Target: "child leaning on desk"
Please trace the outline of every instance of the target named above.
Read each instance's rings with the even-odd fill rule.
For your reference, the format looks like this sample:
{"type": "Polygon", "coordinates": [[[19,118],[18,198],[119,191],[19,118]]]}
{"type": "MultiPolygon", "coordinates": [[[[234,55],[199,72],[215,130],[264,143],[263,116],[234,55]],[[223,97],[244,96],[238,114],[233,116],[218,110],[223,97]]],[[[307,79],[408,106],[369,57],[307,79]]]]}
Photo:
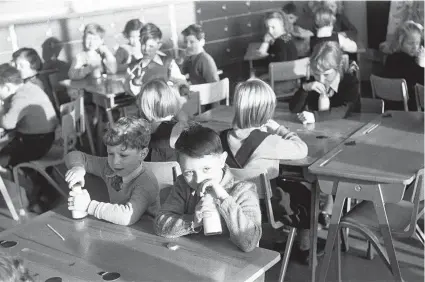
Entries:
{"type": "Polygon", "coordinates": [[[159,207],[159,189],[157,180],[151,171],[144,166],[144,159],[148,153],[148,146],[150,138],[149,124],[145,120],[134,117],[122,117],[105,133],[103,140],[107,147],[108,157],[98,157],[75,151],[68,154],[65,159],[68,170],[65,177],[70,189],[77,183],[85,184],[84,176],[87,172],[102,178],[106,184],[111,203],[94,201],[87,190],[77,194],[71,190],[69,194],[68,205],[69,210],[85,212],[98,218],[120,225],[130,225],[138,221],[144,213],[154,217],[159,207]]]}
{"type": "Polygon", "coordinates": [[[219,136],[215,131],[197,124],[192,124],[182,132],[175,145],[177,156],[182,172],[175,183],[172,191],[158,213],[154,223],[154,229],[157,234],[164,237],[173,238],[195,233],[199,233],[203,225],[203,217],[208,216],[209,212],[215,210],[214,205],[220,214],[223,230],[227,228],[231,241],[242,250],[246,252],[252,251],[258,243],[262,235],[261,222],[261,213],[255,183],[235,180],[225,162],[227,155],[223,150],[219,136]],[[209,197],[203,197],[204,193],[212,194],[213,200],[209,197]]]}
{"type": "Polygon", "coordinates": [[[125,72],[129,64],[133,63],[133,62],[142,58],[140,39],[140,30],[143,26],[142,22],[138,19],[132,19],[127,22],[124,28],[123,35],[129,42],[120,46],[119,47],[116,52],[115,55],[117,63],[117,72],[125,72]]]}
{"type": "Polygon", "coordinates": [[[77,79],[82,79],[90,75],[98,79],[103,73],[112,74],[116,73],[117,69],[117,63],[114,55],[104,43],[104,39],[105,30],[100,25],[93,23],[86,25],[83,35],[83,47],[84,51],[77,54],[73,60],[68,73],[70,79],[79,80],[77,79]]]}
{"type": "Polygon", "coordinates": [[[38,76],[38,72],[42,70],[43,64],[41,58],[35,50],[31,48],[21,48],[12,54],[12,59],[13,65],[17,68],[20,73],[24,83],[30,82],[38,86],[45,92],[46,92],[45,86],[38,76]]]}

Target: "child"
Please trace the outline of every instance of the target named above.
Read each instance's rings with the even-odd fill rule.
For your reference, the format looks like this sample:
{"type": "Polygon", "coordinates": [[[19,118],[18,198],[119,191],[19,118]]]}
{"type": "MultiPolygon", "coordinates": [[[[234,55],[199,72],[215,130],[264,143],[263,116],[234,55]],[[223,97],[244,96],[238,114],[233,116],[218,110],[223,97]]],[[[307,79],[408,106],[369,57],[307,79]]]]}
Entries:
{"type": "Polygon", "coordinates": [[[344,118],[352,112],[360,112],[360,105],[359,82],[355,75],[346,71],[343,60],[343,53],[337,42],[328,41],[320,44],[315,47],[310,58],[310,67],[314,80],[303,83],[302,87],[293,96],[289,104],[290,112],[299,113],[298,117],[302,123],[313,123],[320,120],[344,118]],[[319,111],[319,97],[321,94],[328,98],[330,102],[330,107],[326,110],[319,111]]]}
{"type": "Polygon", "coordinates": [[[272,62],[290,61],[298,59],[298,55],[296,47],[292,39],[291,35],[293,28],[288,19],[286,15],[280,12],[268,12],[265,17],[265,24],[268,31],[264,37],[263,42],[258,51],[261,54],[269,54],[269,61],[272,62]]]}
{"type": "Polygon", "coordinates": [[[305,158],[308,152],[307,145],[294,133],[279,124],[272,119],[276,104],[276,97],[271,87],[261,80],[251,79],[238,85],[235,90],[234,106],[235,114],[233,121],[233,128],[222,132],[220,136],[224,150],[228,153],[226,163],[233,168],[265,168],[271,181],[273,191],[276,196],[272,199],[273,209],[277,217],[287,224],[300,228],[300,237],[299,253],[304,255],[299,259],[304,262],[309,255],[309,202],[310,192],[302,184],[284,181],[279,178],[279,163],[281,159],[293,160],[305,158]],[[285,192],[291,194],[290,199],[292,209],[288,206],[281,205],[275,202],[279,195],[282,200],[285,192]],[[296,204],[304,206],[302,212],[296,208],[296,204]],[[298,195],[302,195],[303,199],[297,201],[298,195]]]}
{"type": "Polygon", "coordinates": [[[70,79],[78,80],[84,78],[90,74],[95,78],[99,78],[102,73],[113,74],[117,72],[117,66],[115,57],[111,51],[104,44],[104,37],[105,31],[99,24],[92,23],[85,26],[83,37],[83,52],[77,54],[73,61],[68,74],[70,79]]]}
{"type": "Polygon", "coordinates": [[[107,147],[108,157],[95,157],[78,151],[70,152],[65,159],[68,170],[65,179],[71,189],[77,182],[84,186],[84,177],[87,171],[105,180],[111,203],[99,202],[91,199],[86,189],[82,194],[76,194],[70,190],[68,204],[70,210],[82,211],[101,219],[120,225],[131,225],[138,221],[144,213],[154,217],[159,207],[159,188],[155,176],[144,165],[143,161],[148,153],[148,146],[150,138],[149,124],[145,120],[134,117],[122,117],[105,133],[103,140],[107,147]]]}
{"type": "Polygon", "coordinates": [[[140,39],[140,30],[143,26],[142,22],[138,19],[132,19],[126,23],[123,33],[124,37],[128,40],[128,44],[121,45],[117,50],[115,54],[116,59],[117,63],[117,72],[125,72],[129,64],[133,62],[142,58],[140,39]]]}
{"type": "Polygon", "coordinates": [[[322,5],[327,8],[331,9],[336,18],[334,25],[334,31],[340,33],[346,37],[347,37],[353,40],[357,37],[357,30],[356,28],[343,13],[343,3],[342,1],[330,0],[325,0],[327,1],[323,1],[322,5]]]}
{"type": "Polygon", "coordinates": [[[155,220],[154,227],[156,234],[164,237],[173,238],[195,233],[199,233],[203,225],[202,219],[215,205],[221,216],[223,231],[230,233],[230,240],[244,252],[252,251],[258,243],[262,235],[261,222],[261,213],[255,185],[249,182],[235,180],[225,163],[227,154],[223,151],[219,135],[211,129],[203,127],[198,124],[194,124],[182,132],[175,145],[178,161],[183,172],[177,179],[171,193],[164,203],[155,220]],[[206,197],[201,197],[205,192],[213,195],[214,201],[208,201],[206,197]]]}
{"type": "Polygon", "coordinates": [[[45,92],[46,92],[45,86],[38,76],[38,72],[42,69],[43,65],[40,57],[34,49],[30,48],[21,48],[12,54],[12,58],[13,64],[20,72],[21,76],[25,83],[29,81],[38,86],[45,92]]]}
{"type": "MultiPolygon", "coordinates": [[[[44,156],[50,149],[55,138],[55,131],[58,121],[55,111],[51,102],[46,94],[39,87],[32,83],[24,83],[18,70],[7,64],[2,64],[0,67],[0,98],[4,104],[0,111],[0,127],[6,130],[14,130],[16,133],[15,137],[7,147],[2,150],[7,166],[15,166],[20,163],[36,160],[44,156]]],[[[38,190],[34,190],[29,200],[31,205],[35,205],[39,195],[38,190]]],[[[40,178],[33,179],[34,184],[40,184],[40,178]]]]}
{"type": "MultiPolygon", "coordinates": [[[[414,86],[416,83],[424,85],[424,65],[425,53],[423,47],[423,26],[412,21],[408,21],[399,26],[391,48],[392,53],[387,57],[384,68],[384,73],[387,78],[405,78],[408,88],[409,98],[408,102],[409,110],[416,110],[416,99],[414,93],[414,86]]],[[[385,101],[385,106],[386,110],[392,109],[395,110],[403,110],[402,103],[389,101],[385,101]]]]}
{"type": "Polygon", "coordinates": [[[4,253],[0,253],[0,281],[5,282],[34,282],[33,278],[31,277],[27,268],[25,267],[22,259],[14,257],[4,253]]]}
{"type": "Polygon", "coordinates": [[[205,34],[203,31],[201,26],[196,24],[192,24],[182,31],[182,35],[184,36],[184,40],[186,47],[186,54],[187,56],[184,61],[182,66],[182,70],[183,74],[188,75],[191,84],[199,84],[210,83],[219,81],[217,66],[216,65],[213,58],[204,50],[205,40],[205,34]]]}
{"type": "Polygon", "coordinates": [[[180,111],[180,101],[178,92],[170,87],[164,80],[158,79],[154,79],[143,85],[140,95],[137,96],[137,105],[140,110],[141,116],[151,123],[151,137],[149,145],[149,152],[145,160],[148,161],[176,161],[175,151],[170,144],[170,140],[176,139],[177,130],[179,128],[174,126],[178,123],[177,115],[180,111]]]}
{"type": "Polygon", "coordinates": [[[312,51],[315,46],[323,42],[330,41],[338,42],[341,48],[344,52],[353,53],[357,52],[357,46],[356,42],[346,37],[344,34],[335,32],[334,30],[334,26],[336,18],[332,10],[324,6],[316,9],[315,14],[315,23],[317,30],[317,34],[310,39],[310,46],[312,51]]]}
{"type": "Polygon", "coordinates": [[[179,67],[171,56],[166,55],[158,50],[162,45],[162,32],[154,23],[147,23],[140,31],[140,38],[143,58],[129,65],[127,72],[128,76],[127,76],[125,84],[127,92],[136,96],[140,93],[141,85],[152,79],[159,78],[172,81],[174,83],[184,83],[186,80],[185,76],[181,74],[179,67]]]}

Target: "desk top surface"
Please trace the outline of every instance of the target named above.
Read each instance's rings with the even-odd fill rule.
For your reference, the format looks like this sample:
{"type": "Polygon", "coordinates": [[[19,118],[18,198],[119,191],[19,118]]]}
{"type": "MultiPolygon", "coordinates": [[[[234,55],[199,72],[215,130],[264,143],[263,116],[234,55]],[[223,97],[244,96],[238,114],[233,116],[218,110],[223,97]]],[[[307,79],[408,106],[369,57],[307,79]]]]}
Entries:
{"type": "Polygon", "coordinates": [[[207,237],[199,234],[173,239],[164,238],[154,235],[152,223],[149,218],[143,218],[133,226],[128,227],[115,225],[89,217],[81,220],[73,220],[64,206],[57,210],[48,212],[25,224],[17,226],[0,233],[0,239],[19,242],[16,246],[9,248],[0,248],[11,255],[17,255],[24,259],[31,273],[42,281],[52,277],[61,277],[65,281],[103,281],[100,272],[115,272],[120,274],[121,278],[115,281],[253,281],[279,261],[280,257],[279,253],[267,249],[257,248],[249,253],[242,252],[230,241],[226,235],[207,237]],[[49,224],[65,238],[64,242],[45,225],[49,224]],[[166,247],[171,241],[180,247],[175,251],[166,247]]]}
{"type": "Polygon", "coordinates": [[[410,183],[414,178],[415,174],[424,164],[424,113],[420,112],[397,112],[393,111],[381,115],[355,132],[351,137],[322,157],[309,167],[309,171],[315,174],[345,178],[383,183],[400,183],[405,185],[410,183]]]}
{"type": "Polygon", "coordinates": [[[77,80],[72,80],[68,79],[60,82],[63,86],[76,89],[83,89],[88,92],[95,94],[107,96],[112,96],[120,93],[124,93],[125,91],[123,83],[125,78],[125,74],[116,74],[112,75],[108,75],[105,77],[98,78],[96,79],[89,76],[83,79],[77,80]]]}

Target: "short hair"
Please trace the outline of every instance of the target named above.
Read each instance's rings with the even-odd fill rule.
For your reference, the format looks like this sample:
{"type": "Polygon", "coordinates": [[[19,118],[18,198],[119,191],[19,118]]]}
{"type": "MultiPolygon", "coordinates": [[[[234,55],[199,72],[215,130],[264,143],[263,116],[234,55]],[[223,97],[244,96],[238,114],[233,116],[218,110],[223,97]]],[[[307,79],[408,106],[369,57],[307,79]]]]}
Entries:
{"type": "Polygon", "coordinates": [[[191,24],[193,25],[190,25],[182,31],[182,35],[186,37],[191,35],[195,36],[198,40],[205,39],[205,33],[200,25],[196,24],[191,24]]]}
{"type": "Polygon", "coordinates": [[[416,32],[421,36],[421,43],[422,43],[424,36],[423,38],[423,33],[424,29],[422,25],[413,21],[409,20],[401,24],[397,29],[393,40],[391,43],[391,51],[393,52],[400,51],[401,47],[403,44],[405,40],[408,35],[413,33],[416,32]]]}
{"type": "Polygon", "coordinates": [[[223,149],[219,134],[212,129],[203,126],[197,123],[191,122],[181,133],[175,144],[175,149],[178,155],[183,154],[193,158],[201,158],[207,155],[215,155],[223,153],[223,149]]]}
{"type": "Polygon", "coordinates": [[[324,1],[320,1],[320,5],[327,8],[331,9],[334,14],[341,14],[343,11],[343,1],[335,0],[326,0],[324,1]],[[331,8],[331,4],[335,4],[336,8],[336,9],[334,12],[332,8],[331,8]]]}
{"type": "Polygon", "coordinates": [[[247,128],[263,126],[267,121],[273,117],[276,105],[276,96],[272,88],[268,84],[261,80],[257,79],[251,79],[236,85],[233,104],[234,104],[235,113],[233,121],[233,127],[242,129],[247,128]]]}
{"type": "Polygon", "coordinates": [[[96,35],[103,39],[103,38],[105,34],[105,29],[101,26],[99,24],[93,23],[91,23],[86,25],[83,34],[83,47],[86,48],[85,45],[86,36],[89,34],[96,35]]]}
{"type": "Polygon", "coordinates": [[[120,119],[107,129],[107,131],[103,137],[104,144],[108,146],[112,146],[123,145],[125,149],[136,149],[140,150],[148,147],[150,141],[150,137],[151,133],[149,124],[146,120],[136,117],[130,116],[132,117],[121,117],[120,119]]]}
{"type": "Polygon", "coordinates": [[[131,19],[126,23],[124,28],[123,33],[126,36],[128,36],[130,32],[135,31],[141,32],[140,31],[141,27],[142,29],[143,23],[138,19],[131,19]]]}
{"type": "Polygon", "coordinates": [[[2,86],[6,84],[6,83],[19,84],[23,83],[23,80],[19,71],[14,67],[9,64],[5,63],[0,65],[0,85],[2,86]]]}
{"type": "Polygon", "coordinates": [[[298,11],[296,5],[292,2],[289,3],[283,6],[282,10],[285,14],[289,15],[292,14],[296,16],[298,16],[298,11]]]}
{"type": "Polygon", "coordinates": [[[328,26],[333,26],[336,20],[336,19],[335,15],[332,10],[324,6],[317,9],[316,10],[314,14],[315,24],[317,28],[320,28],[328,26]]]}
{"type": "Polygon", "coordinates": [[[158,121],[159,119],[164,118],[168,116],[177,114],[180,109],[180,102],[178,96],[177,90],[169,86],[165,80],[161,79],[153,79],[142,86],[140,93],[137,97],[137,105],[139,108],[141,116],[150,122],[158,121]]]}
{"type": "Polygon", "coordinates": [[[343,53],[339,45],[339,43],[331,41],[326,41],[315,46],[310,57],[310,68],[312,72],[317,73],[321,73],[330,69],[334,69],[338,71],[342,76],[344,72],[343,67],[343,53]]]}
{"type": "Polygon", "coordinates": [[[31,69],[38,72],[42,69],[42,61],[36,50],[32,48],[28,48],[24,47],[19,49],[12,54],[12,58],[14,62],[15,61],[20,57],[21,57],[28,61],[30,64],[31,69]]]}
{"type": "Polygon", "coordinates": [[[15,282],[19,281],[26,282],[33,282],[34,280],[30,275],[28,269],[24,265],[23,260],[19,258],[10,256],[10,255],[4,253],[0,253],[0,280],[3,282],[15,282]]]}
{"type": "Polygon", "coordinates": [[[285,30],[287,34],[292,34],[293,30],[293,26],[290,22],[287,15],[281,11],[270,11],[272,12],[267,12],[264,18],[264,23],[267,23],[267,21],[273,19],[277,19],[281,21],[285,30]]]}
{"type": "Polygon", "coordinates": [[[143,26],[140,30],[140,40],[142,44],[146,43],[148,39],[161,40],[162,38],[162,33],[159,27],[152,23],[147,23],[147,24],[143,26]]]}

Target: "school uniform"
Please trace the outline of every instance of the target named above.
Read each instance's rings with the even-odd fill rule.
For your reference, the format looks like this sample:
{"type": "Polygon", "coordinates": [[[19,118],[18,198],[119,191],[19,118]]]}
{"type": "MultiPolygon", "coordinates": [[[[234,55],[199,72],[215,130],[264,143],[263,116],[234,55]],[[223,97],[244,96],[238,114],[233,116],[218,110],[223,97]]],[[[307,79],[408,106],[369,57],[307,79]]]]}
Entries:
{"type": "Polygon", "coordinates": [[[277,62],[290,61],[298,59],[298,52],[294,42],[291,35],[282,35],[274,40],[270,45],[268,50],[269,56],[269,62],[277,62]]]}
{"type": "Polygon", "coordinates": [[[317,37],[317,35],[314,35],[314,36],[310,38],[310,50],[313,50],[315,46],[324,42],[329,42],[329,41],[333,42],[337,42],[339,45],[339,37],[337,32],[331,32],[333,33],[329,36],[323,37],[317,37]]]}
{"type": "Polygon", "coordinates": [[[203,51],[198,54],[187,57],[184,61],[182,67],[182,74],[189,74],[189,80],[192,85],[210,83],[219,81],[218,71],[214,60],[209,54],[203,51]]]}
{"type": "Polygon", "coordinates": [[[146,161],[159,162],[176,161],[176,156],[174,148],[171,148],[170,143],[170,139],[173,128],[177,122],[176,120],[171,120],[169,121],[164,121],[159,124],[151,135],[151,139],[149,145],[149,153],[145,159],[146,161]]]}
{"type": "Polygon", "coordinates": [[[89,75],[92,72],[88,72],[86,66],[92,66],[96,68],[101,68],[103,73],[112,74],[116,72],[116,60],[114,56],[104,56],[96,52],[92,52],[84,51],[77,54],[72,62],[71,66],[68,72],[69,79],[76,80],[82,79],[89,75]]]}
{"type": "Polygon", "coordinates": [[[135,47],[128,44],[124,44],[120,46],[119,47],[115,53],[115,57],[117,62],[117,71],[119,72],[123,72],[127,70],[128,65],[133,63],[139,59],[141,58],[137,57],[137,59],[134,54],[134,49],[135,47]]]}

